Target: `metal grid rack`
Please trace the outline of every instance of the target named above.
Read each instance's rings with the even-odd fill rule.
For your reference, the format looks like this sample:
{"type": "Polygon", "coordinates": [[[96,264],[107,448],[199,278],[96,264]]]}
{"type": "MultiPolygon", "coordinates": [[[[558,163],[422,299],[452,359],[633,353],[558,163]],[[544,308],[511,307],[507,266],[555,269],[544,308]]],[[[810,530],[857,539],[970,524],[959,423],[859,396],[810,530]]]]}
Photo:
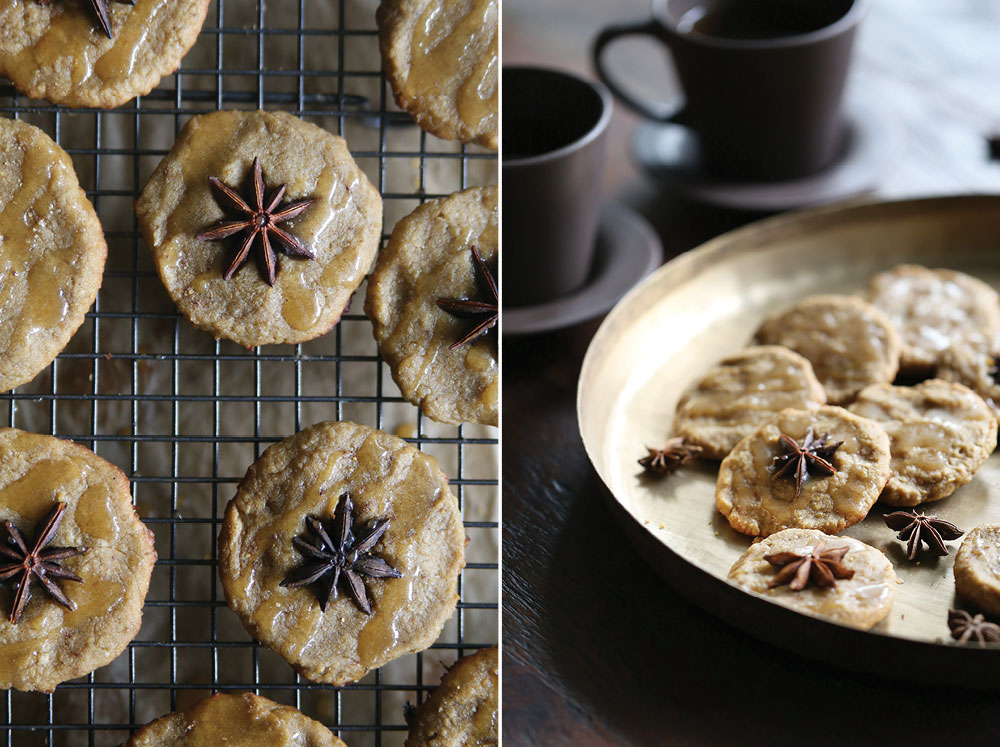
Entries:
{"type": "Polygon", "coordinates": [[[434,424],[401,399],[375,349],[369,323],[360,311],[363,286],[339,325],[324,338],[297,346],[270,346],[248,351],[193,328],[177,314],[160,284],[136,226],[131,203],[190,115],[222,108],[268,108],[288,111],[345,137],[354,156],[384,197],[386,238],[396,220],[426,199],[495,180],[495,154],[425,136],[393,103],[378,60],[373,0],[213,0],[201,37],[179,68],[151,93],[114,110],[66,109],[19,96],[8,84],[0,85],[0,113],[40,126],[68,152],[104,226],[110,250],[103,287],[86,321],[57,360],[32,382],[0,397],[0,419],[14,427],[76,440],[121,467],[131,480],[139,514],[154,533],[158,557],[139,635],[116,661],[88,676],[60,685],[52,695],[9,691],[0,695],[0,745],[118,745],[137,726],[213,692],[249,690],[297,707],[326,724],[351,745],[401,745],[406,735],[402,704],[422,701],[451,660],[497,640],[498,558],[497,438],[493,428],[434,424]],[[394,661],[344,689],[318,685],[301,678],[273,652],[251,640],[225,603],[215,569],[218,522],[247,466],[269,445],[313,422],[345,418],[395,432],[438,458],[458,494],[469,539],[457,613],[432,649],[394,661]]]}

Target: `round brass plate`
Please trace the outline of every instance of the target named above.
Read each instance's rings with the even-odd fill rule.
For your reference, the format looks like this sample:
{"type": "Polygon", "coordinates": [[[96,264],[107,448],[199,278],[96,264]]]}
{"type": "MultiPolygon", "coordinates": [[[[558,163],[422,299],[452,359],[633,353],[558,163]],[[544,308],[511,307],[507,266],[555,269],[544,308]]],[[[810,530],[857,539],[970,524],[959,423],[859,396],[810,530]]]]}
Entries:
{"type": "MultiPolygon", "coordinates": [[[[764,316],[813,293],[861,291],[873,274],[903,261],[966,271],[1000,288],[1000,196],[968,196],[822,208],[770,218],[723,235],[666,264],[625,296],[607,317],[591,343],[582,368],[578,392],[578,417],[584,445],[596,470],[610,491],[610,504],[632,541],[668,580],[711,611],[762,638],[796,651],[859,669],[912,678],[996,688],[1000,680],[991,673],[1000,662],[1000,648],[964,648],[953,645],[946,622],[948,608],[957,606],[951,569],[959,541],[946,558],[923,557],[918,565],[905,560],[903,546],[883,523],[879,506],[861,523],[844,532],[882,550],[894,562],[900,581],[891,615],[871,631],[861,631],[799,614],[730,586],[725,580],[730,567],[752,540],[731,530],[714,505],[716,465],[711,462],[655,481],[644,478],[636,460],[671,435],[673,412],[681,392],[715,362],[746,345],[764,316]],[[899,657],[920,653],[920,667],[898,667],[899,657]]],[[[982,523],[1000,522],[1000,455],[997,451],[968,484],[928,509],[968,530],[982,523]]]]}

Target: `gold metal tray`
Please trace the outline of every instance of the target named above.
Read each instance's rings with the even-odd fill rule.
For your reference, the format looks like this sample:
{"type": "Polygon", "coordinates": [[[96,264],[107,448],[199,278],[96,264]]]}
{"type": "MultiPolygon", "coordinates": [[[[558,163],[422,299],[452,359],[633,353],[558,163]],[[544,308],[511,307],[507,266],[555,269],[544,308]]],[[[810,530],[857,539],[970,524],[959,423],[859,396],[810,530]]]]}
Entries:
{"type": "MultiPolygon", "coordinates": [[[[714,507],[715,463],[709,463],[653,481],[643,477],[636,460],[671,435],[673,414],[680,393],[715,362],[745,346],[764,316],[815,292],[853,292],[863,288],[872,274],[904,261],[965,271],[1000,288],[1000,196],[968,196],[823,208],[775,217],[726,234],[666,264],[629,293],[608,316],[591,343],[581,371],[578,394],[578,414],[582,438],[591,461],[610,492],[610,505],[632,542],[669,582],[706,608],[759,637],[811,656],[891,676],[900,657],[920,651],[921,667],[901,673],[912,678],[996,688],[1000,648],[959,647],[952,643],[946,621],[948,608],[957,606],[951,570],[958,542],[946,558],[921,557],[919,564],[908,563],[895,533],[885,527],[879,506],[861,523],[843,532],[881,549],[893,561],[900,581],[891,615],[868,633],[803,615],[727,584],[727,571],[752,540],[733,531],[714,507]]],[[[930,510],[968,530],[982,523],[1000,522],[1000,451],[996,452],[968,484],[930,510]]]]}

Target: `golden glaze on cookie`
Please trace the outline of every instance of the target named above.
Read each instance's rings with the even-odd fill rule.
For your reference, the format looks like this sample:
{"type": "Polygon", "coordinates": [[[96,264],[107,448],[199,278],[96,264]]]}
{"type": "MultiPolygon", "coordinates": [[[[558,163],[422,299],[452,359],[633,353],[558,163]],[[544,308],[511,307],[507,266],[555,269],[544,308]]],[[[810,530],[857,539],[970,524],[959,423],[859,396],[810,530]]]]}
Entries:
{"type": "Polygon", "coordinates": [[[488,265],[498,261],[498,219],[496,187],[473,188],[423,204],[396,224],[388,243],[380,254],[368,283],[365,307],[380,351],[404,397],[437,422],[458,424],[464,422],[498,425],[498,371],[496,331],[453,350],[448,348],[468,330],[468,322],[451,316],[436,305],[439,298],[477,298],[478,292],[470,250],[474,245],[488,265]]]}
{"type": "Polygon", "coordinates": [[[772,421],[741,441],[721,463],[716,488],[716,506],[736,531],[751,535],[766,536],[787,528],[815,529],[834,534],[862,520],[878,498],[890,474],[889,438],[879,425],[839,407],[824,406],[815,411],[783,410],[772,421]],[[828,461],[838,470],[835,474],[821,477],[814,475],[804,482],[797,499],[795,480],[774,477],[773,458],[784,452],[779,438],[784,433],[801,445],[810,426],[816,438],[827,436],[830,442],[844,441],[828,461]]]}
{"type": "Polygon", "coordinates": [[[5,582],[0,591],[0,688],[52,691],[58,683],[83,675],[114,660],[140,630],[141,612],[156,557],[151,532],[141,523],[132,506],[128,480],[119,469],[82,446],[49,436],[7,428],[0,429],[0,520],[9,520],[23,532],[31,532],[57,501],[68,504],[52,545],[87,548],[85,554],[62,561],[64,567],[84,578],[82,583],[64,583],[61,588],[77,608],[70,612],[38,590],[34,590],[17,625],[8,622],[13,588],[5,582]]]}
{"type": "Polygon", "coordinates": [[[943,352],[936,370],[937,378],[967,386],[981,396],[990,407],[996,416],[1000,419],[1000,382],[997,377],[1000,372],[998,365],[1000,358],[1000,341],[994,340],[988,351],[965,344],[956,344],[943,352]]]}
{"type": "Polygon", "coordinates": [[[984,348],[1000,333],[1000,297],[994,289],[977,278],[949,269],[930,269],[917,265],[900,265],[873,277],[866,293],[867,299],[886,314],[899,332],[903,343],[900,362],[900,372],[911,375],[926,375],[932,373],[943,352],[952,345],[965,344],[984,348]]]}
{"type": "Polygon", "coordinates": [[[498,5],[496,0],[383,0],[377,11],[380,44],[387,77],[392,85],[398,105],[408,111],[422,128],[442,138],[478,143],[494,150],[498,149],[498,5]]]}
{"type": "Polygon", "coordinates": [[[199,701],[189,708],[173,712],[150,723],[138,730],[124,747],[256,747],[347,747],[344,743],[324,726],[295,709],[247,692],[232,694],[218,694],[199,701]]]}
{"type": "Polygon", "coordinates": [[[808,360],[793,351],[777,346],[750,347],[725,359],[709,371],[683,394],[678,404],[674,427],[675,433],[704,448],[704,458],[723,459],[740,440],[773,418],[777,412],[787,408],[808,409],[824,404],[826,400],[823,388],[817,379],[808,360]]]}
{"type": "Polygon", "coordinates": [[[912,506],[944,498],[969,481],[995,448],[997,439],[997,420],[991,409],[975,392],[962,385],[935,379],[910,387],[897,387],[887,384],[873,385],[862,390],[850,408],[852,412],[879,423],[890,437],[891,473],[880,500],[892,506],[912,506]]]}
{"type": "Polygon", "coordinates": [[[498,744],[498,681],[499,671],[498,648],[493,646],[459,659],[444,676],[440,684],[429,697],[416,711],[412,719],[405,747],[484,747],[498,744]]]}
{"type": "Polygon", "coordinates": [[[70,157],[41,130],[25,123],[5,118],[0,119],[0,248],[0,391],[6,391],[32,379],[56,357],[83,321],[100,288],[107,251],[102,229],[92,206],[78,182],[70,157]]]}
{"type": "Polygon", "coordinates": [[[758,330],[757,339],[764,344],[784,346],[801,354],[812,364],[813,372],[823,385],[829,404],[844,404],[851,401],[859,390],[870,384],[891,382],[897,373],[902,342],[891,322],[879,309],[857,297],[841,295],[819,295],[806,298],[790,308],[769,317],[758,330]]]}
{"type": "Polygon", "coordinates": [[[147,182],[135,206],[140,225],[166,289],[182,313],[197,326],[248,347],[261,344],[302,342],[324,334],[337,323],[352,295],[362,281],[377,251],[381,228],[381,197],[352,159],[344,140],[284,112],[223,111],[194,117],[185,126],[175,144],[147,182]],[[248,261],[229,281],[222,276],[240,245],[239,236],[218,242],[195,239],[201,231],[230,216],[220,208],[208,181],[213,175],[232,188],[243,184],[256,157],[261,160],[268,196],[279,184],[287,185],[286,200],[317,199],[301,216],[280,226],[298,236],[315,255],[315,261],[279,255],[276,284],[271,287],[261,278],[255,260],[248,261]]]}
{"type": "Polygon", "coordinates": [[[987,614],[1000,617],[1000,524],[991,524],[976,527],[967,534],[960,547],[955,559],[954,572],[956,590],[959,595],[987,614]]]}
{"type": "Polygon", "coordinates": [[[884,618],[890,611],[895,593],[896,578],[891,561],[877,549],[850,537],[834,537],[815,530],[799,529],[786,529],[754,543],[734,564],[729,573],[728,580],[743,589],[800,612],[854,627],[868,629],[884,618]],[[851,579],[839,579],[833,588],[822,588],[811,584],[801,591],[793,591],[786,585],[768,588],[777,571],[766,559],[766,555],[788,552],[807,555],[821,540],[830,551],[845,546],[849,549],[840,562],[855,573],[851,579]]]}
{"type": "Polygon", "coordinates": [[[359,679],[368,671],[404,654],[423,649],[433,643],[455,608],[457,576],[463,566],[465,535],[457,502],[435,460],[394,436],[350,422],[331,422],[312,426],[267,449],[248,471],[227,508],[219,542],[219,570],[227,601],[253,636],[278,652],[308,679],[340,685],[359,679]],[[352,496],[356,523],[387,519],[391,524],[373,551],[404,576],[397,579],[364,579],[374,615],[368,617],[343,592],[322,612],[315,587],[285,588],[279,584],[303,559],[291,540],[304,532],[306,515],[328,520],[343,492],[352,496]]]}
{"type": "Polygon", "coordinates": [[[74,107],[115,107],[152,90],[163,76],[173,72],[197,38],[211,0],[137,0],[135,7],[111,1],[108,6],[112,35],[110,40],[99,30],[85,0],[70,2],[63,0],[43,4],[35,0],[5,0],[0,5],[0,73],[9,78],[20,91],[33,98],[44,98],[54,103],[74,107]]]}

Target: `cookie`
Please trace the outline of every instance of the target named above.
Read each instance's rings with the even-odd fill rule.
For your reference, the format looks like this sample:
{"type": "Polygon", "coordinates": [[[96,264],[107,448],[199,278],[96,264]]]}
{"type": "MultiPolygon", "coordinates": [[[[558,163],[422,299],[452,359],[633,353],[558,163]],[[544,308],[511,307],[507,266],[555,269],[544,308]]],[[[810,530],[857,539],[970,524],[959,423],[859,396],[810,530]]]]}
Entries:
{"type": "Polygon", "coordinates": [[[441,305],[464,299],[493,305],[492,320],[496,319],[496,296],[491,294],[486,273],[495,273],[499,261],[497,187],[472,188],[422,205],[398,222],[369,279],[365,307],[380,351],[404,397],[437,422],[457,424],[464,422],[498,425],[498,378],[497,329],[493,328],[470,342],[461,342],[490,319],[490,312],[469,317],[441,305]]]}
{"type": "Polygon", "coordinates": [[[741,588],[799,612],[857,628],[869,629],[888,615],[895,595],[896,577],[892,564],[881,551],[853,538],[831,536],[815,530],[794,528],[784,530],[752,544],[730,569],[728,579],[741,588]],[[847,571],[830,588],[811,583],[797,592],[787,584],[777,584],[776,577],[780,569],[764,557],[778,555],[780,562],[782,553],[807,556],[822,544],[822,549],[836,557],[846,548],[839,562],[847,571]]]}
{"type": "Polygon", "coordinates": [[[954,567],[954,574],[956,593],[989,615],[1000,617],[1000,524],[980,525],[970,531],[963,541],[956,556],[954,567]]]}
{"type": "Polygon", "coordinates": [[[937,378],[961,384],[971,389],[981,396],[996,416],[1000,419],[1000,344],[995,340],[987,350],[963,344],[954,345],[942,352],[936,372],[937,378]]]}
{"type": "Polygon", "coordinates": [[[757,340],[763,344],[784,346],[804,356],[812,365],[813,371],[824,387],[828,404],[849,403],[861,389],[870,384],[892,382],[898,370],[901,344],[898,334],[889,319],[874,306],[857,297],[838,295],[819,295],[804,299],[790,308],[769,317],[757,332],[757,340]]]}
{"type": "Polygon", "coordinates": [[[899,387],[886,384],[873,385],[862,390],[849,409],[856,414],[879,423],[889,435],[892,473],[881,497],[882,502],[895,506],[912,506],[945,498],[970,481],[974,473],[986,460],[995,448],[997,439],[997,420],[990,408],[975,392],[959,384],[932,379],[911,387],[899,387]]]}
{"type": "Polygon", "coordinates": [[[463,747],[467,745],[498,745],[498,678],[499,674],[498,647],[483,648],[476,653],[459,659],[444,676],[440,684],[409,719],[410,728],[404,747],[463,747]]]}
{"type": "Polygon", "coordinates": [[[131,501],[128,479],[118,468],[78,444],[44,435],[4,427],[0,431],[0,516],[4,550],[0,562],[9,572],[0,587],[0,688],[50,692],[60,683],[88,673],[114,660],[140,630],[142,608],[156,557],[152,534],[137,517],[131,501]],[[46,566],[54,592],[33,577],[26,600],[14,590],[24,575],[16,570],[26,554],[37,550],[42,552],[34,557],[59,565],[62,572],[46,566]],[[75,552],[50,555],[48,551],[76,547],[75,552]],[[47,539],[42,534],[47,521],[54,530],[47,539]],[[21,537],[25,547],[20,548],[15,536],[21,537]]]}
{"type": "Polygon", "coordinates": [[[903,344],[900,361],[900,372],[909,375],[931,375],[943,352],[955,344],[966,344],[981,348],[986,347],[1000,331],[1000,310],[998,293],[984,282],[963,273],[946,269],[930,269],[917,265],[901,265],[873,277],[867,291],[867,300],[885,312],[899,333],[903,344]]]}
{"type": "Polygon", "coordinates": [[[677,407],[674,424],[674,432],[703,449],[702,458],[722,459],[743,439],[784,409],[811,409],[826,403],[826,394],[805,357],[783,347],[762,346],[748,348],[722,361],[691,386],[682,396],[677,407]]]}
{"type": "Polygon", "coordinates": [[[0,5],[0,74],[6,76],[20,92],[32,98],[44,98],[55,104],[73,107],[115,107],[152,90],[162,78],[176,70],[182,58],[197,39],[211,0],[137,0],[133,6],[122,0],[107,3],[107,27],[105,31],[92,2],[56,0],[8,0],[0,5]]]}
{"type": "Polygon", "coordinates": [[[435,460],[394,436],[349,422],[330,422],[312,426],[268,448],[250,468],[226,510],[219,541],[219,570],[228,603],[254,637],[275,650],[309,680],[341,685],[360,679],[367,671],[405,654],[431,646],[455,609],[457,578],[464,564],[465,536],[458,504],[435,460]],[[336,552],[328,553],[329,543],[348,551],[340,572],[336,552]]]}
{"type": "Polygon", "coordinates": [[[493,150],[498,150],[498,27],[499,13],[497,0],[382,0],[376,12],[380,46],[386,76],[392,87],[397,105],[407,110],[421,128],[441,138],[482,145],[493,150]]]}
{"type": "Polygon", "coordinates": [[[259,745],[274,747],[347,747],[344,743],[324,726],[296,709],[247,692],[231,694],[218,694],[200,701],[182,711],[175,711],[152,722],[136,731],[123,747],[195,747],[199,745],[225,745],[233,747],[253,747],[259,745]]]}
{"type": "Polygon", "coordinates": [[[104,235],[94,209],[80,187],[70,157],[39,128],[3,117],[0,121],[0,200],[5,215],[0,253],[0,391],[6,391],[28,381],[49,365],[80,326],[100,287],[107,253],[104,235]]]}
{"type": "Polygon", "coordinates": [[[815,411],[782,410],[772,421],[741,441],[721,463],[716,488],[716,506],[734,529],[745,534],[764,536],[792,527],[817,530],[834,534],[862,520],[876,501],[890,475],[889,437],[876,422],[858,416],[840,407],[824,406],[815,411]],[[808,472],[801,484],[795,479],[797,461],[788,457],[793,454],[783,436],[800,446],[812,444],[817,455],[835,470],[832,474],[813,459],[807,459],[808,472]]]}
{"type": "Polygon", "coordinates": [[[284,112],[222,111],[194,117],[186,124],[170,153],[162,160],[146,184],[135,206],[140,226],[168,294],[193,325],[247,347],[277,343],[299,343],[323,335],[336,324],[374,259],[381,233],[381,197],[352,159],[344,140],[284,112]],[[259,221],[273,227],[264,236],[243,228],[227,236],[225,227],[256,219],[238,207],[237,197],[253,208],[277,203],[271,217],[301,210],[291,220],[269,221],[262,215],[259,221]],[[258,164],[264,193],[258,198],[254,178],[258,164]]]}

